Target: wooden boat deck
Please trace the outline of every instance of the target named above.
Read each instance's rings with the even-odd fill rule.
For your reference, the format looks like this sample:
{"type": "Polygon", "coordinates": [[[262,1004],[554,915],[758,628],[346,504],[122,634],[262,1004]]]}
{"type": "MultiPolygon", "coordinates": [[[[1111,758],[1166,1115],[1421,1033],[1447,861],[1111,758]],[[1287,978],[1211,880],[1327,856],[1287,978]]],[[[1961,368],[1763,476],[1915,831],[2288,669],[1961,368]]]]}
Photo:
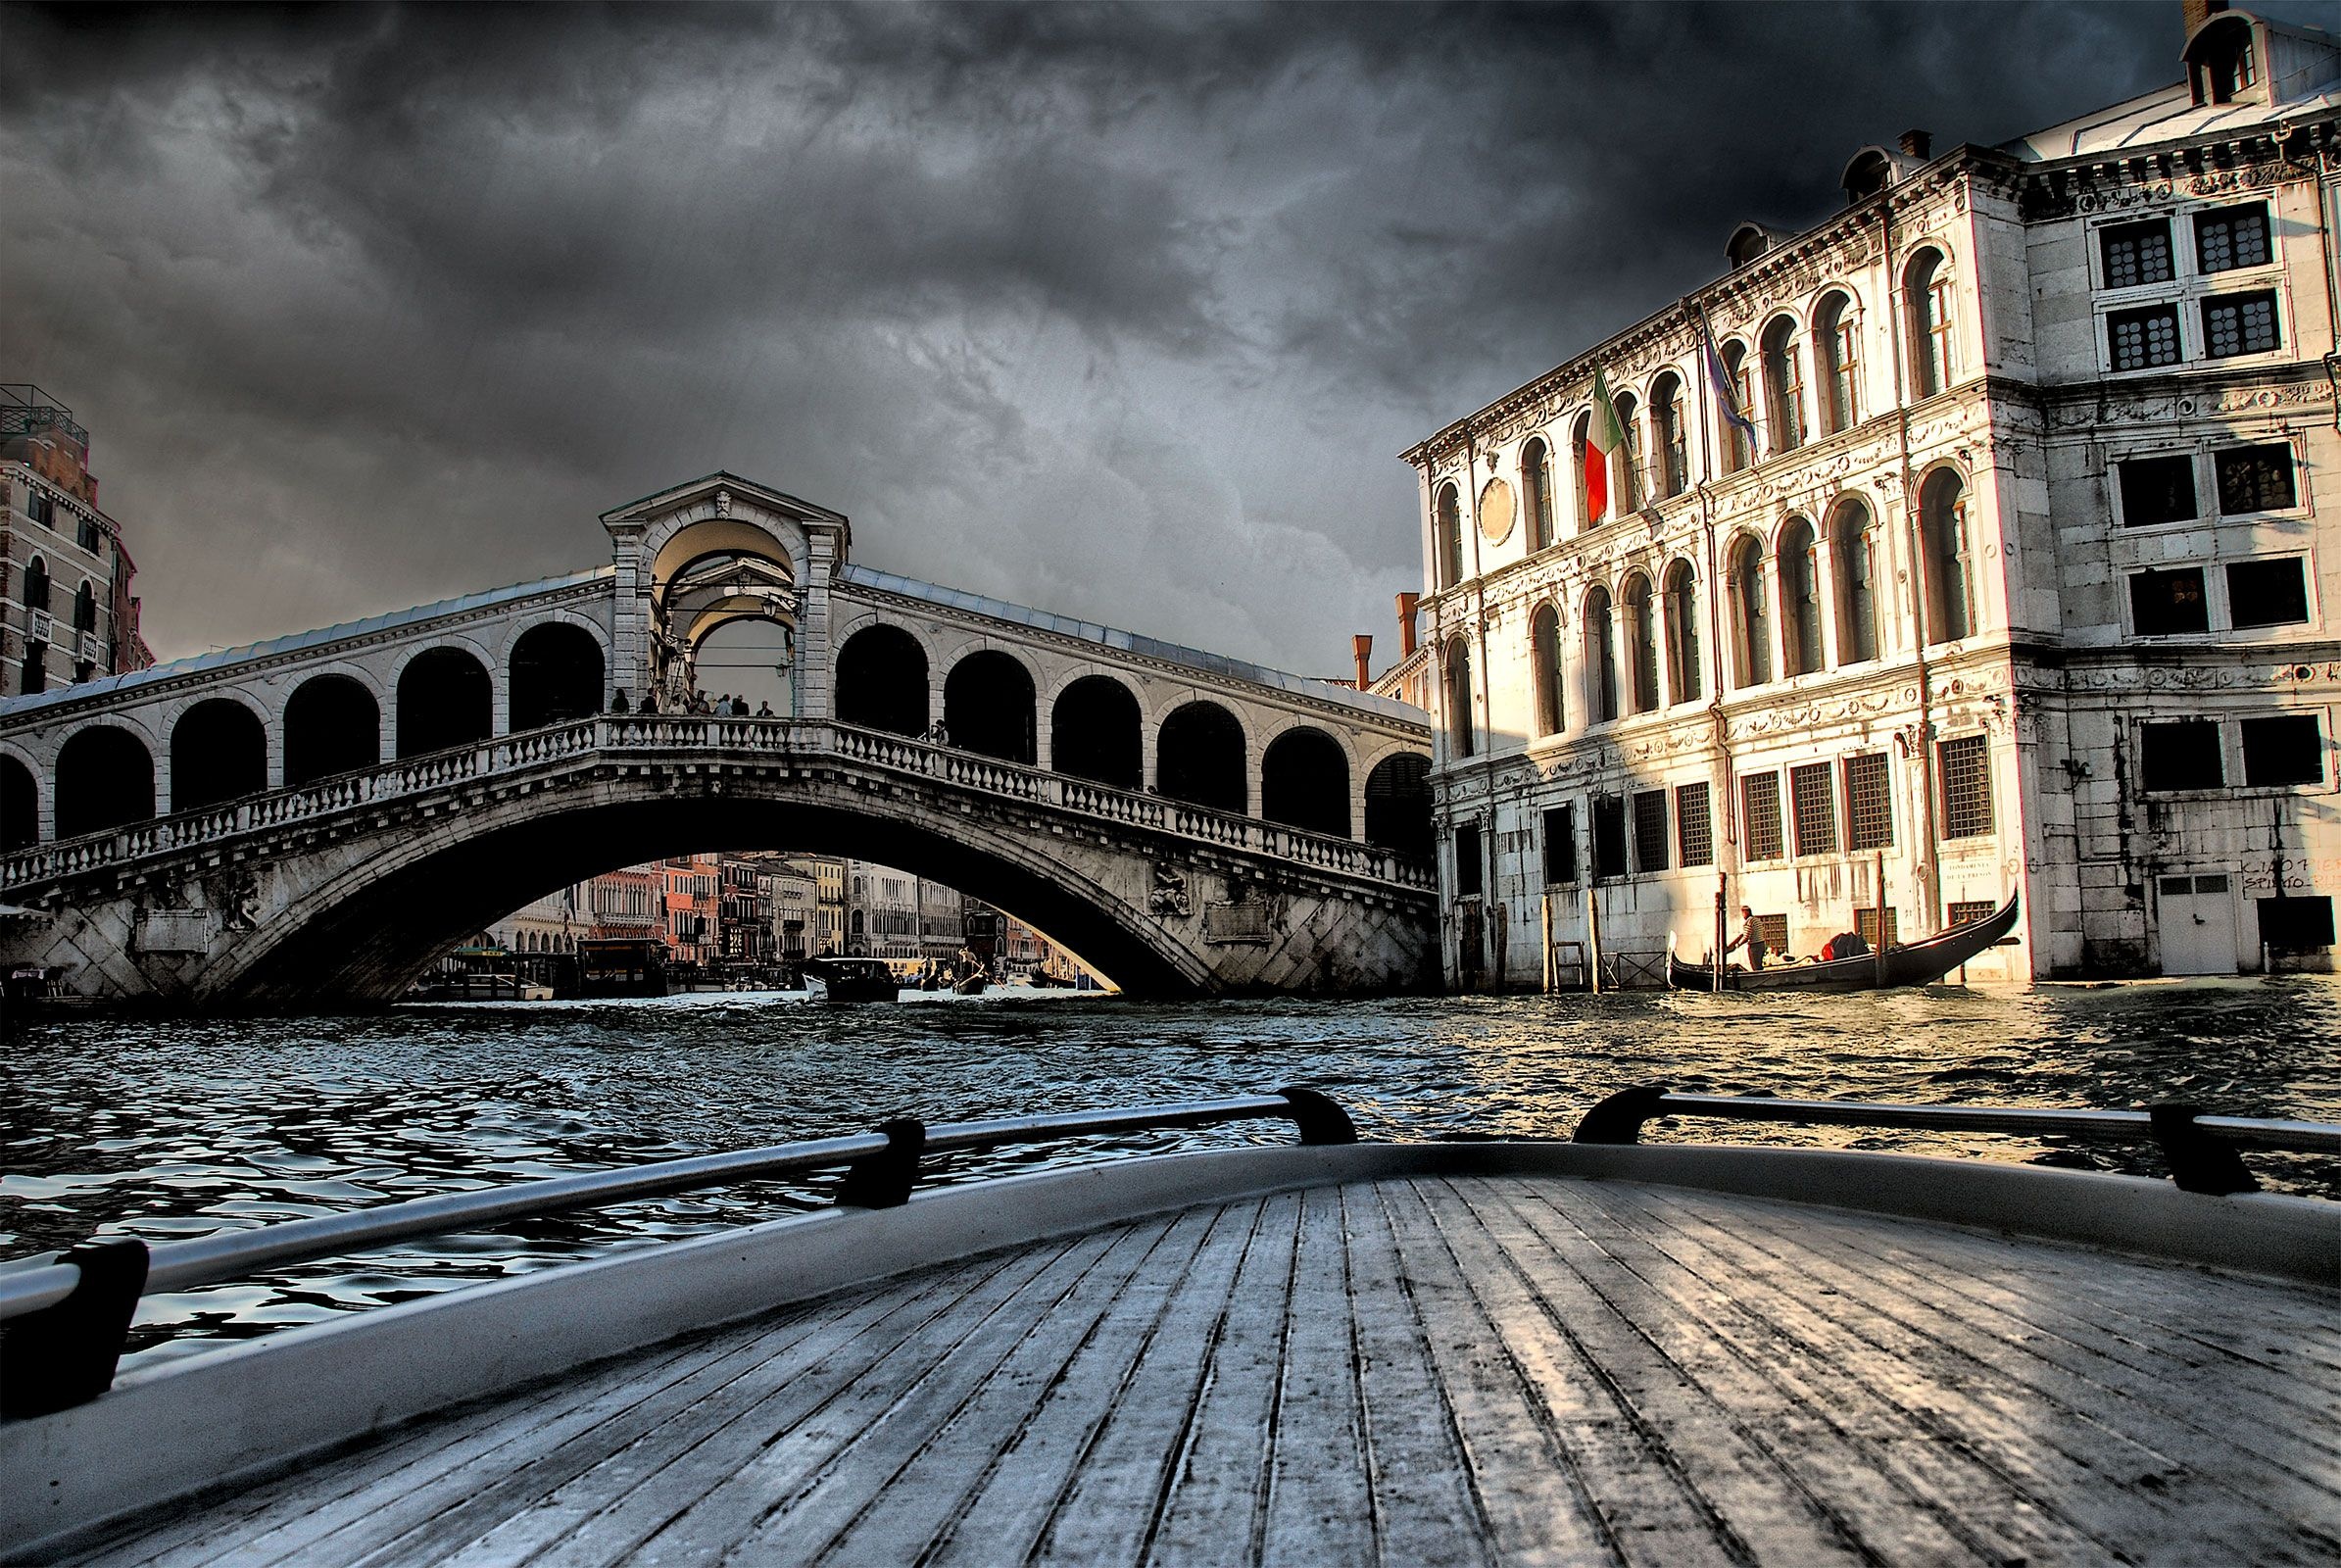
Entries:
{"type": "Polygon", "coordinates": [[[277,1480],[136,1526],[69,1561],[158,1565],[1021,1562],[1632,1563],[2330,1563],[2341,1558],[2341,1297],[2317,1289],[1920,1222],[1635,1182],[1541,1177],[1415,1177],[1318,1187],[1195,1208],[1006,1250],[799,1305],[393,1431],[277,1480]]]}

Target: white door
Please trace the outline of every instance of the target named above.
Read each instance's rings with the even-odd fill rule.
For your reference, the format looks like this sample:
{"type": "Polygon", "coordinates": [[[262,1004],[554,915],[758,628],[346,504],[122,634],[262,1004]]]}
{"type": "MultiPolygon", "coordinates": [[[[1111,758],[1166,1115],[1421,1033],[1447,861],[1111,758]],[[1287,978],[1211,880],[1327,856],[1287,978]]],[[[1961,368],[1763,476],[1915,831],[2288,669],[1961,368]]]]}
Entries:
{"type": "Polygon", "coordinates": [[[2223,873],[2189,876],[2165,876],[2158,879],[2162,971],[2166,975],[2228,975],[2238,972],[2235,911],[2229,877],[2223,873]]]}

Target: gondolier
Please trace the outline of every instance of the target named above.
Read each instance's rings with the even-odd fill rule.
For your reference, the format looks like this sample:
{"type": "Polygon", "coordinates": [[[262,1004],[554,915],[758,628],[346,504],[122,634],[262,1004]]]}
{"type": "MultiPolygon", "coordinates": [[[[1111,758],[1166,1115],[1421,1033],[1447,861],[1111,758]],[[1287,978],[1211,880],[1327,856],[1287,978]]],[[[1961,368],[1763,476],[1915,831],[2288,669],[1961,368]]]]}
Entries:
{"type": "Polygon", "coordinates": [[[1742,921],[1740,932],[1726,948],[1726,956],[1745,946],[1748,956],[1748,966],[1751,971],[1762,971],[1767,951],[1760,920],[1755,916],[1750,906],[1743,904],[1740,910],[1742,921]]]}
{"type": "Polygon", "coordinates": [[[1686,990],[1862,990],[1933,984],[1986,949],[2008,938],[2019,920],[2019,901],[2014,894],[1995,912],[1908,944],[1881,945],[1876,952],[1801,962],[1790,958],[1766,968],[1762,959],[1771,953],[1750,907],[1742,906],[1742,933],[1727,947],[1727,954],[1745,945],[1750,950],[1751,965],[1746,971],[1725,962],[1720,974],[1715,965],[1687,962],[1670,953],[1667,959],[1670,984],[1686,990]]]}

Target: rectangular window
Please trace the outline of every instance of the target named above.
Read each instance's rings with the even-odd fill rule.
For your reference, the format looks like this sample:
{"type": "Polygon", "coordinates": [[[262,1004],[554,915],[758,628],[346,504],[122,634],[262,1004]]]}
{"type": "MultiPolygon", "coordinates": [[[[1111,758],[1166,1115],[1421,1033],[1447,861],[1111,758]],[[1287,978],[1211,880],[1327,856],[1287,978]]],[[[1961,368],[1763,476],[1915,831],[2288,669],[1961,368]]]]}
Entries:
{"type": "Polygon", "coordinates": [[[2195,485],[2193,459],[2187,455],[2126,460],[2116,465],[2122,507],[2122,521],[2124,526],[2146,526],[2198,518],[2200,511],[2195,485]]]}
{"type": "Polygon", "coordinates": [[[53,522],[54,507],[53,497],[36,488],[28,492],[26,515],[30,522],[48,527],[53,522]]]}
{"type": "Polygon", "coordinates": [[[2323,776],[2321,727],[2318,715],[2310,712],[2242,720],[2241,727],[2245,785],[2258,787],[2273,787],[2322,784],[2323,776]]]}
{"type": "Polygon", "coordinates": [[[1542,814],[1544,877],[1546,884],[1574,884],[1578,879],[1578,858],[1573,806],[1565,806],[1544,809],[1542,814]]]}
{"type": "Polygon", "coordinates": [[[2161,305],[2133,311],[2116,313],[2108,317],[2109,343],[2114,370],[2124,371],[2177,364],[2180,359],[2177,311],[2175,305],[2161,305]]]}
{"type": "Polygon", "coordinates": [[[1956,927],[1983,919],[1997,912],[1997,906],[1989,900],[1954,901],[1948,906],[1947,918],[1950,927],[1956,927]]]}
{"type": "Polygon", "coordinates": [[[1898,910],[1890,906],[1885,911],[1885,937],[1881,943],[1878,930],[1878,909],[1874,906],[1865,906],[1856,910],[1856,928],[1863,939],[1875,951],[1882,947],[1890,948],[1899,944],[1898,910]]]}
{"type": "Polygon", "coordinates": [[[1678,787],[1676,794],[1676,809],[1680,865],[1686,867],[1705,866],[1713,864],[1713,833],[1708,783],[1698,782],[1678,787]]]}
{"type": "Polygon", "coordinates": [[[1979,734],[1942,741],[1937,748],[1943,806],[1943,839],[1988,836],[1994,830],[1986,737],[1979,734]]]}
{"type": "Polygon", "coordinates": [[[1623,797],[1597,797],[1592,802],[1593,858],[1593,879],[1599,882],[1629,875],[1626,816],[1626,803],[1623,797]]]}
{"type": "Polygon", "coordinates": [[[2335,934],[2331,897],[2327,896],[2307,897],[2269,897],[2257,900],[2261,938],[2269,948],[2290,953],[2334,946],[2335,934]]]}
{"type": "Polygon", "coordinates": [[[2216,789],[2224,786],[2223,765],[2219,727],[2215,721],[2201,719],[2140,724],[2139,728],[2140,787],[2147,792],[2216,789]]]}
{"type": "Polygon", "coordinates": [[[1741,783],[1744,850],[1746,858],[1751,861],[1781,858],[1784,852],[1780,808],[1780,783],[1777,771],[1743,776],[1741,783]]]}
{"type": "Polygon", "coordinates": [[[1484,870],[1481,830],[1477,825],[1460,825],[1454,831],[1456,887],[1459,896],[1470,897],[1482,895],[1484,888],[1484,870]]]}
{"type": "Polygon", "coordinates": [[[2297,505],[2292,447],[2284,442],[2221,450],[2214,458],[2221,514],[2287,510],[2297,505]]]}
{"type": "Polygon", "coordinates": [[[2305,623],[2310,619],[2303,559],[2289,558],[2280,560],[2240,563],[2228,565],[2225,571],[2231,625],[2242,628],[2305,623]]]}
{"type": "Polygon", "coordinates": [[[2105,288],[2119,289],[2170,280],[2174,276],[2170,231],[2167,219],[2108,227],[2101,232],[2101,253],[2104,265],[2105,288]]]}
{"type": "Polygon", "coordinates": [[[1635,792],[1633,798],[1634,852],[1636,869],[1645,874],[1669,869],[1669,847],[1667,795],[1664,789],[1635,792]]]}
{"type": "Polygon", "coordinates": [[[2251,204],[2199,214],[2195,219],[2198,267],[2205,274],[2265,265],[2271,259],[2268,218],[2265,204],[2251,204]]]}
{"type": "Polygon", "coordinates": [[[1890,847],[1893,843],[1888,762],[1885,753],[1853,755],[1843,762],[1849,851],[1857,852],[1873,851],[1890,847]]]}
{"type": "Polygon", "coordinates": [[[2143,636],[2200,633],[2209,630],[2208,607],[2202,568],[2183,568],[2166,571],[2148,570],[2130,576],[2130,597],[2136,633],[2143,636]]]}
{"type": "Polygon", "coordinates": [[[2271,291],[2215,297],[2202,302],[2205,353],[2209,358],[2219,358],[2273,351],[2280,346],[2276,316],[2275,296],[2271,291]]]}
{"type": "Polygon", "coordinates": [[[1831,770],[1827,762],[1794,766],[1790,771],[1796,851],[1799,856],[1836,853],[1837,839],[1831,770]]]}

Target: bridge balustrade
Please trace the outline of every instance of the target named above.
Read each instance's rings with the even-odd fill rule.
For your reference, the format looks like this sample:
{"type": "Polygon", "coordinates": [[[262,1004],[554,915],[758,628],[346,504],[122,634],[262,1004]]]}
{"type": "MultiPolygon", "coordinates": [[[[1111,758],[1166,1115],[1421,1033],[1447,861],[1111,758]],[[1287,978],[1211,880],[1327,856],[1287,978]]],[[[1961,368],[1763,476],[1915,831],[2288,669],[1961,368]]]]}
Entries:
{"type": "Polygon", "coordinates": [[[957,787],[1342,873],[1418,889],[1435,886],[1431,865],[1384,848],[1087,781],[883,731],[833,722],[681,714],[631,714],[582,719],[384,764],[379,767],[0,856],[0,887],[21,887],[226,840],[237,836],[526,768],[598,754],[713,752],[821,756],[909,773],[957,787]]]}

